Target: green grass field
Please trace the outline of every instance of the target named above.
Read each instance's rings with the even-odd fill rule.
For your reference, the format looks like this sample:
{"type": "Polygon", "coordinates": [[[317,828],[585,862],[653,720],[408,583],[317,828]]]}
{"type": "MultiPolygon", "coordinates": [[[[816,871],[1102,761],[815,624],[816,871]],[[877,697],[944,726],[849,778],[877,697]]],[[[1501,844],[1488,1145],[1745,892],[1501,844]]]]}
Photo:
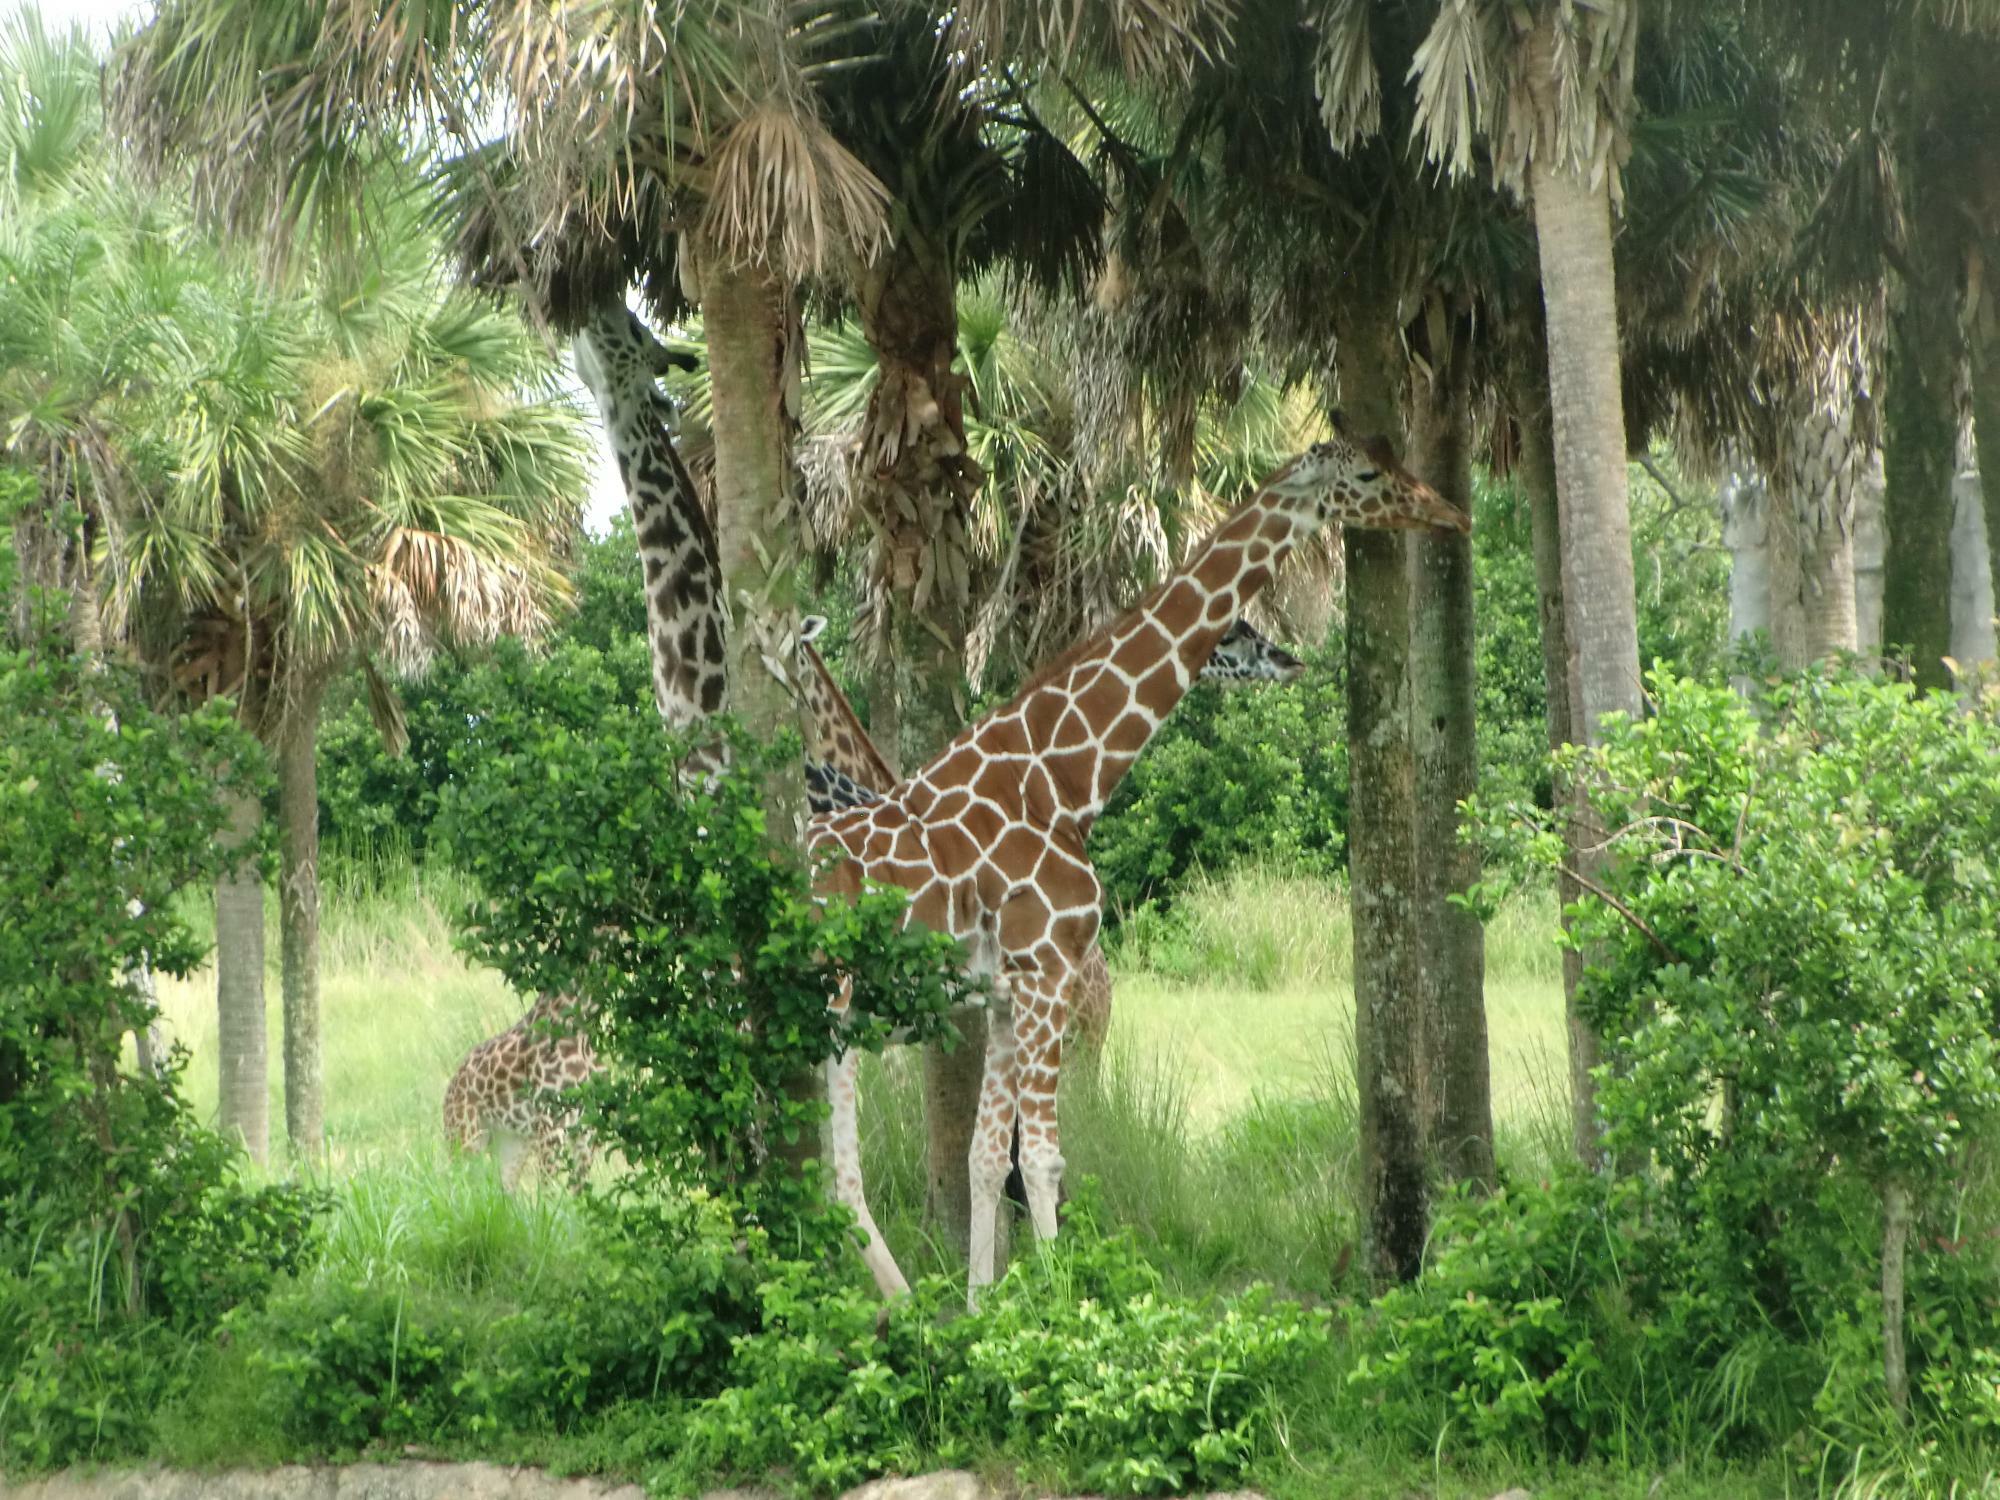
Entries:
{"type": "MultiPolygon", "coordinates": [[[[1245,870],[1221,881],[1195,881],[1166,934],[1153,925],[1118,953],[1109,1088],[1149,1094],[1195,1137],[1211,1139],[1248,1114],[1343,1094],[1352,1072],[1351,946],[1344,893],[1321,882],[1245,870]]],[[[322,995],[328,1133],[333,1174],[435,1152],[440,1142],[439,1107],[445,1083],[467,1049],[514,1021],[524,1003],[492,972],[470,967],[453,949],[451,917],[470,891],[452,871],[393,866],[367,882],[331,868],[325,894],[322,995]]],[[[1560,1113],[1564,1073],[1559,967],[1548,902],[1526,900],[1502,913],[1489,930],[1487,993],[1496,1119],[1504,1134],[1527,1135],[1560,1113]]],[[[213,1118],[216,1083],[213,975],[207,970],[161,984],[161,1005],[172,1035],[192,1052],[188,1088],[200,1116],[213,1118]]],[[[271,1114],[275,1152],[283,1126],[275,925],[270,942],[271,1114]]],[[[1084,1124],[1096,1101],[1078,1101],[1084,1124]]],[[[892,1086],[906,1069],[891,1058],[892,1086]]]]}
{"type": "MultiPolygon", "coordinates": [[[[1344,893],[1322,882],[1251,869],[1189,886],[1171,921],[1140,921],[1115,953],[1115,1014],[1106,1060],[1095,1072],[1075,1068],[1065,1081],[1064,1146],[1072,1179],[1095,1178],[1111,1218],[1135,1227],[1164,1271],[1184,1288],[1267,1279],[1311,1296],[1332,1293],[1355,1242],[1351,942],[1344,893]]],[[[388,1199],[453,1200],[491,1167],[453,1165],[443,1150],[439,1110],[445,1083],[469,1047],[515,1020],[523,1005],[493,973],[469,967],[452,946],[452,917],[470,893],[454,872],[393,865],[364,881],[332,867],[326,885],[322,1019],[330,1175],[345,1191],[339,1217],[383,1215],[388,1199]]],[[[1496,1124],[1504,1160],[1531,1170],[1566,1138],[1560,975],[1549,902],[1523,899],[1489,927],[1488,1001],[1496,1124]]],[[[924,1229],[924,1153],[918,1060],[907,1048],[864,1062],[864,1143],[871,1206],[905,1270],[961,1272],[924,1229]]],[[[188,1090],[200,1117],[213,1119],[216,1079],[213,974],[162,983],[162,1006],[172,1035],[191,1051],[188,1090]]],[[[279,992],[275,967],[269,983],[273,1162],[283,1164],[279,992]]]]}

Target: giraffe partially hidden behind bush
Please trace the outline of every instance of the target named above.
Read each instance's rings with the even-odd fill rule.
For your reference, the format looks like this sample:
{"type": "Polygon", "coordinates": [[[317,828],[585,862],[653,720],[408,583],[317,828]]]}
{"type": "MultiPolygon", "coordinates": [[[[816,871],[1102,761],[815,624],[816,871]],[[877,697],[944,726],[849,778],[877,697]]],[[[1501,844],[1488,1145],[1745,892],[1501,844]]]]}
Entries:
{"type": "MultiPolygon", "coordinates": [[[[828,625],[825,616],[807,615],[800,620],[797,666],[806,708],[806,775],[809,812],[823,814],[876,802],[900,780],[866,730],[813,644],[828,625]]],[[[1216,646],[1199,673],[1202,680],[1233,684],[1293,681],[1304,668],[1301,660],[1238,618],[1216,646]]],[[[1112,982],[1101,947],[1093,943],[1071,984],[1068,1039],[1094,1059],[1108,1038],[1112,1004],[1112,982]]]]}
{"type": "MultiPolygon", "coordinates": [[[[813,851],[845,855],[823,882],[823,892],[857,899],[866,879],[902,886],[910,893],[909,920],[961,939],[972,971],[993,977],[995,1024],[989,1025],[978,1118],[971,1150],[970,1296],[994,1279],[998,1201],[1016,1125],[1035,1235],[1052,1238],[1062,1166],[1057,1124],[1058,1079],[1071,985],[1098,938],[1101,890],[1084,844],[1110,796],[1225,634],[1295,546],[1332,521],[1365,528],[1470,531],[1469,517],[1400,468],[1384,444],[1348,437],[1335,421],[1333,435],[1283,466],[1203,542],[1177,571],[1120,618],[1042,667],[1014,698],[962,732],[923,768],[876,802],[811,819],[813,851]]],[[[861,1171],[852,1050],[828,1063],[835,1187],[866,1237],[863,1256],[885,1295],[908,1289],[868,1210],[861,1171]]]]}
{"type": "Polygon", "coordinates": [[[544,1176],[561,1165],[574,1186],[580,1186],[595,1157],[595,1146],[589,1131],[580,1124],[578,1107],[564,1096],[601,1068],[572,998],[544,993],[516,1024],[471,1049],[444,1092],[443,1115],[447,1143],[468,1155],[494,1148],[499,1156],[502,1188],[512,1193],[531,1154],[544,1176]]]}

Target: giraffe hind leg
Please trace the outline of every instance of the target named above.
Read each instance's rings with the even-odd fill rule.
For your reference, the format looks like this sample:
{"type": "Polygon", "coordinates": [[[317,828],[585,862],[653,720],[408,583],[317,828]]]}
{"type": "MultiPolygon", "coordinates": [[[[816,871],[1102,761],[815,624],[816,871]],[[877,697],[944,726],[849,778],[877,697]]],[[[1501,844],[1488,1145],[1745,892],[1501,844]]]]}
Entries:
{"type": "Polygon", "coordinates": [[[493,1132],[499,1164],[501,1188],[504,1192],[511,1195],[516,1191],[523,1168],[533,1150],[532,1143],[517,1130],[503,1127],[493,1132]]]}
{"type": "Polygon", "coordinates": [[[989,1021],[985,1065],[968,1163],[971,1204],[969,1272],[969,1301],[976,1302],[979,1289],[996,1279],[997,1216],[1002,1187],[1007,1176],[1010,1140],[1015,1122],[1018,1097],[1018,1078],[1014,1028],[1008,1015],[997,1006],[989,1021]]]}
{"type": "Polygon", "coordinates": [[[1057,1116],[1064,1013],[1059,990],[1039,974],[1022,982],[1024,994],[1042,999],[1042,1005],[1017,1006],[1014,1066],[1022,1175],[1037,1239],[1048,1240],[1056,1234],[1064,1163],[1061,1155],[1057,1116]]]}

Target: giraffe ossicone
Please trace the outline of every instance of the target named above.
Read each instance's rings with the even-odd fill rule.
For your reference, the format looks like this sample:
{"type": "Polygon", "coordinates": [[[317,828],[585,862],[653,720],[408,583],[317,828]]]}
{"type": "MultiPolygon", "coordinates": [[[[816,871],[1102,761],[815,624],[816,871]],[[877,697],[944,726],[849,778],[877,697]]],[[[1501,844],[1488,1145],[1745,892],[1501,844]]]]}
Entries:
{"type": "MultiPolygon", "coordinates": [[[[815,815],[808,835],[815,850],[844,854],[823,880],[825,891],[857,897],[864,879],[903,886],[911,894],[907,918],[961,939],[972,971],[993,976],[996,1023],[990,1026],[971,1154],[970,1295],[994,1278],[996,1212],[1017,1124],[1030,1211],[1038,1239],[1054,1236],[1061,1167],[1056,1098],[1068,999],[1077,975],[1096,942],[1101,894],[1084,842],[1114,788],[1235,622],[1293,548],[1330,521],[1372,528],[1470,531],[1470,518],[1400,468],[1384,444],[1350,438],[1336,422],[1332,436],[1280,467],[1199,546],[1185,564],[1126,613],[1037,672],[1013,699],[964,730],[923,768],[868,805],[815,815]]],[[[862,1251],[879,1288],[889,1296],[908,1289],[869,1212],[860,1169],[855,1057],[850,1050],[828,1062],[835,1187],[868,1238],[862,1251]]]]}

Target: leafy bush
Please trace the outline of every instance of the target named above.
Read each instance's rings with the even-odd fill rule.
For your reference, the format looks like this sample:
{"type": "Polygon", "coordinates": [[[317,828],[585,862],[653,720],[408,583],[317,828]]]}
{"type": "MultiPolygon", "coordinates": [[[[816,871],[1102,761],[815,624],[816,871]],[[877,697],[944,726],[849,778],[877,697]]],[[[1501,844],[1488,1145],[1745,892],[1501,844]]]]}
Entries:
{"type": "MultiPolygon", "coordinates": [[[[1653,719],[1608,725],[1604,748],[1567,757],[1610,831],[1599,891],[1577,909],[1575,930],[1592,958],[1578,1000],[1606,1038],[1599,1097],[1609,1151],[1632,1180],[1616,1188],[1520,1190],[1442,1224],[1438,1259],[1420,1287],[1384,1300],[1385,1341],[1363,1379],[1457,1388],[1453,1418],[1480,1439],[1576,1452],[1664,1437],[1671,1422],[1714,1443],[1739,1427],[1742,1371],[1755,1367],[1792,1396],[1774,1410],[1814,1428],[1856,1452],[1900,1431],[1897,1348],[1908,1334],[1913,1411],[1933,1423],[1975,1421],[2000,1328],[1988,1299],[1970,1290],[1995,1272],[1990,1206],[1966,1190],[2000,1101],[1992,984],[2000,969],[2000,886],[1990,856],[2000,832],[2000,730],[1989,713],[1888,683],[1806,675],[1751,705],[1724,687],[1655,673],[1653,719]],[[1612,1370],[1637,1349],[1650,1378],[1645,1401],[1620,1400],[1612,1370]],[[1908,1246],[1908,1285],[1894,1271],[1908,1246]],[[1616,1303],[1633,1327],[1603,1316],[1616,1303]]],[[[1552,865],[1565,856],[1555,817],[1519,803],[1482,821],[1493,838],[1552,865]]],[[[1758,1431],[1769,1442],[1787,1435],[1768,1409],[1758,1431]]]]}
{"type": "Polygon", "coordinates": [[[657,1191],[671,1215],[695,1176],[758,1224],[807,1257],[837,1231],[816,1180],[765,1170],[780,1143],[819,1130],[821,1093],[794,1086],[841,1046],[878,1049],[894,1029],[919,1037],[939,1034],[965,982],[957,943],[927,930],[904,928],[905,892],[871,889],[856,902],[816,900],[804,862],[774,850],[760,797],[762,774],[796,774],[797,744],[761,748],[732,734],[735,769],[701,792],[681,786],[689,746],[665,735],[653,710],[611,709],[580,730],[514,703],[494,712],[446,799],[440,830],[483,893],[468,919],[466,947],[524,992],[576,994],[598,1029],[601,1054],[619,1065],[587,1088],[596,1123],[637,1171],[620,1189],[639,1198],[657,1191]],[[844,983],[851,1001],[844,1023],[828,1006],[844,983]]]}
{"type": "Polygon", "coordinates": [[[1138,1496],[1234,1486],[1258,1459],[1275,1450],[1285,1411],[1326,1364],[1330,1340],[1327,1318],[1255,1287],[1233,1298],[1168,1298],[1126,1240],[1095,1241],[1071,1217],[1075,1243],[1016,1267],[982,1306],[974,1327],[964,1330],[963,1372],[946,1383],[945,1410],[966,1441],[993,1432],[1010,1457],[1046,1464],[1064,1487],[1138,1496]]]}
{"type": "Polygon", "coordinates": [[[431,852],[432,828],[445,784],[480,763],[495,715],[535,715],[552,725],[589,726],[613,706],[651,703],[645,643],[641,637],[615,640],[608,650],[577,642],[559,643],[543,655],[508,637],[476,655],[442,659],[423,677],[399,687],[408,746],[400,757],[387,754],[365,693],[357,685],[346,700],[330,704],[319,731],[319,794],[324,841],[335,857],[355,858],[393,847],[421,860],[431,852]]]}
{"type": "Polygon", "coordinates": [[[33,1467],[133,1450],[176,1371],[172,1335],[210,1328],[230,1307],[259,1298],[306,1253],[319,1196],[292,1188],[247,1189],[234,1180],[235,1152],[196,1123],[177,1089],[182,1056],[155,1078],[122,1067],[123,1036],[151,1019],[133,975],[140,966],[184,976],[202,955],[177,896],[210,883],[224,864],[215,839],[225,820],[217,788],[257,784],[259,753],[220,708],[172,720],[150,712],[130,679],[45,648],[0,656],[0,927],[0,1458],[33,1467]]]}
{"type": "Polygon", "coordinates": [[[1641,1463],[1653,1454],[1647,1442],[1665,1432],[1678,1439],[1700,1424],[1706,1443],[1722,1439],[1703,1374],[1714,1366],[1730,1311],[1695,1277],[1676,1232],[1650,1216],[1646,1185],[1569,1170],[1550,1182],[1509,1187],[1485,1198],[1458,1197],[1443,1207],[1433,1228],[1429,1261],[1420,1280],[1380,1296],[1359,1327],[1349,1389],[1371,1415],[1420,1449],[1430,1449],[1444,1432],[1521,1457],[1618,1457],[1641,1463]],[[1702,1410],[1702,1424],[1687,1421],[1691,1406],[1702,1410]]]}
{"type": "Polygon", "coordinates": [[[957,1289],[935,1279],[886,1309],[866,1294],[828,1289],[803,1266],[792,1266],[763,1285],[763,1330],[738,1341],[729,1387],[687,1415],[674,1471],[684,1483],[715,1472],[751,1477],[782,1469],[822,1494],[882,1473],[914,1470],[928,1463],[963,1463],[990,1450],[1045,1471],[1062,1486],[1135,1496],[1233,1484],[1274,1449],[1282,1417],[1329,1354],[1328,1319],[1255,1288],[1231,1299],[1168,1297],[1128,1235],[1105,1237],[1095,1229],[1087,1191],[1071,1203],[1064,1235],[987,1288],[976,1312],[943,1322],[957,1289]]]}
{"type": "Polygon", "coordinates": [[[1311,657],[1306,678],[1285,687],[1228,689],[1210,683],[1191,690],[1122,782],[1092,836],[1091,854],[1105,889],[1107,917],[1115,922],[1150,901],[1164,902],[1172,889],[1198,868],[1218,876],[1250,856],[1313,873],[1343,867],[1347,797],[1343,694],[1335,669],[1337,649],[1311,657]]]}

